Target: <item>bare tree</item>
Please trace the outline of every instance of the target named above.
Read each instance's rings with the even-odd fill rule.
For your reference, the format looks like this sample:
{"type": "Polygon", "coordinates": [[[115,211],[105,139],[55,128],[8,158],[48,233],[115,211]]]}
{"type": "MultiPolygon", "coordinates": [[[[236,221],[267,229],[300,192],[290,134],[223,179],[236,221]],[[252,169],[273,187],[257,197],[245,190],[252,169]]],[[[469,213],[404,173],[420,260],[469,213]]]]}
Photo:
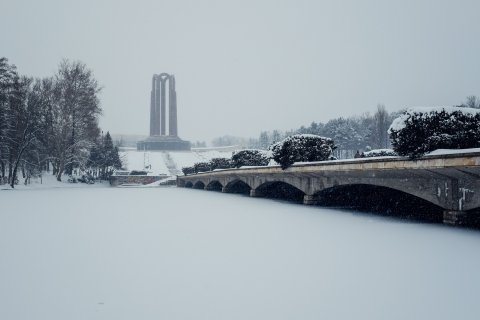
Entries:
{"type": "Polygon", "coordinates": [[[61,181],[61,177],[65,170],[70,175],[74,166],[83,166],[88,160],[88,149],[92,146],[95,139],[99,135],[98,120],[98,116],[101,112],[98,94],[101,90],[91,71],[81,62],[71,62],[64,60],[60,65],[59,70],[55,78],[55,91],[54,95],[55,103],[52,115],[53,128],[52,133],[53,137],[52,141],[54,145],[52,147],[55,172],[58,181],[61,181]]]}
{"type": "Polygon", "coordinates": [[[8,166],[10,156],[9,155],[9,135],[11,135],[13,129],[12,126],[11,102],[14,88],[14,84],[18,77],[15,66],[9,64],[6,58],[2,57],[0,60],[0,184],[5,183],[6,177],[6,170],[8,166]]]}
{"type": "Polygon", "coordinates": [[[471,95],[466,98],[466,102],[463,105],[466,107],[480,109],[480,99],[475,96],[476,95],[471,95]]]}
{"type": "Polygon", "coordinates": [[[382,104],[377,105],[377,110],[374,116],[374,137],[375,147],[380,148],[387,148],[389,144],[389,137],[387,131],[390,124],[389,114],[384,105],[382,104]]]}
{"type": "Polygon", "coordinates": [[[37,84],[31,78],[23,77],[15,80],[12,98],[10,104],[10,113],[13,129],[7,137],[7,143],[9,147],[9,184],[13,189],[17,178],[17,172],[24,155],[30,146],[36,141],[41,128],[40,124],[42,107],[39,98],[37,84]]]}

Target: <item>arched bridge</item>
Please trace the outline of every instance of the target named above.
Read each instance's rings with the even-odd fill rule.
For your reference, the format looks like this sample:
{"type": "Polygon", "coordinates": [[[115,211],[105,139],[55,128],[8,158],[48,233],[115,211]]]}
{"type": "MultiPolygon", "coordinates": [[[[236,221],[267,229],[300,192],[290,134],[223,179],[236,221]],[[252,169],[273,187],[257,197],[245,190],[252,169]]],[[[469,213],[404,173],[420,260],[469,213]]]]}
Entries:
{"type": "Polygon", "coordinates": [[[297,164],[283,171],[279,166],[267,167],[256,167],[222,170],[177,177],[177,186],[236,193],[248,193],[253,197],[270,196],[281,193],[302,200],[304,204],[317,204],[332,197],[332,195],[343,196],[346,201],[361,194],[377,201],[393,200],[409,202],[415,199],[422,201],[439,209],[444,223],[461,224],[477,212],[480,207],[480,152],[436,156],[429,156],[416,160],[410,160],[405,158],[357,159],[297,164]]]}

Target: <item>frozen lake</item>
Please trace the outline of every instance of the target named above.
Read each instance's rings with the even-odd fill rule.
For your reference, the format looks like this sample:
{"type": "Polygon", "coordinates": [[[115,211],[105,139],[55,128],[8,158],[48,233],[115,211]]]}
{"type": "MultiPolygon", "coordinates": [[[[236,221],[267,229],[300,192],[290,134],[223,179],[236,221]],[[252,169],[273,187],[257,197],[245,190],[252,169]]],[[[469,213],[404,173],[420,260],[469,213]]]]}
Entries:
{"type": "Polygon", "coordinates": [[[237,195],[173,188],[93,188],[0,191],[0,319],[70,319],[303,319],[478,319],[478,298],[480,294],[480,232],[402,221],[339,210],[325,209],[237,195]]]}

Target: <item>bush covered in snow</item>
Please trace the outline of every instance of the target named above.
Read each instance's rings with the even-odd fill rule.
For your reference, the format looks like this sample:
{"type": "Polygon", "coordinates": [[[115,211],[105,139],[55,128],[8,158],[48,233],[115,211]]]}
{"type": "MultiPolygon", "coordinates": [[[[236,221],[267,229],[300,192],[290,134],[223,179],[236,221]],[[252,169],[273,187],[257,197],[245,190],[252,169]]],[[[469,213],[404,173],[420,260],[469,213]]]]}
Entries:
{"type": "Polygon", "coordinates": [[[207,162],[199,162],[194,164],[194,169],[195,173],[204,172],[206,172],[211,171],[210,164],[207,162]]]}
{"type": "Polygon", "coordinates": [[[271,146],[272,155],[274,160],[281,165],[284,170],[296,162],[307,162],[328,160],[332,153],[332,152],[336,147],[332,139],[315,135],[307,134],[302,134],[300,135],[295,135],[288,137],[281,141],[271,146]]]}
{"type": "Polygon", "coordinates": [[[447,107],[439,107],[437,108],[417,108],[408,110],[398,118],[394,120],[389,130],[393,148],[399,155],[415,158],[420,156],[428,152],[438,149],[460,149],[480,147],[480,110],[469,108],[447,107]]]}
{"type": "Polygon", "coordinates": [[[194,174],[195,172],[195,168],[191,166],[187,166],[189,167],[182,167],[182,171],[184,174],[185,175],[194,174]]]}
{"type": "Polygon", "coordinates": [[[147,171],[137,170],[132,170],[130,173],[130,175],[147,175],[148,173],[147,171]]]}
{"type": "Polygon", "coordinates": [[[212,158],[210,161],[210,167],[212,171],[216,169],[227,169],[232,168],[232,164],[231,159],[223,158],[212,158]]]}
{"type": "Polygon", "coordinates": [[[395,156],[399,156],[398,155],[394,150],[390,149],[375,149],[363,153],[363,157],[367,158],[372,157],[395,156]]]}
{"type": "Polygon", "coordinates": [[[238,168],[244,166],[267,166],[270,160],[270,157],[268,152],[264,150],[250,149],[245,149],[247,150],[235,151],[233,154],[231,159],[233,167],[238,168]]]}

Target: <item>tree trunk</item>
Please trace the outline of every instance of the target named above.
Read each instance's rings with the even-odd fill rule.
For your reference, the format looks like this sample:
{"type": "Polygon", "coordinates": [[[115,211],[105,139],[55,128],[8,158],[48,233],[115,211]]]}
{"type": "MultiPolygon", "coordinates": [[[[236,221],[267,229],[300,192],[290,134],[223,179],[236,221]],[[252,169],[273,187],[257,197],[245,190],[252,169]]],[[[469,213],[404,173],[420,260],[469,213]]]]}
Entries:
{"type": "Polygon", "coordinates": [[[65,167],[64,162],[63,158],[62,160],[61,158],[60,162],[56,176],[57,180],[57,181],[61,182],[62,173],[63,173],[65,167]]]}
{"type": "Polygon", "coordinates": [[[19,160],[21,156],[21,153],[15,162],[13,168],[12,176],[10,182],[11,189],[12,188],[14,188],[15,183],[17,175],[19,160]]]}
{"type": "Polygon", "coordinates": [[[13,166],[12,168],[13,158],[12,151],[10,150],[9,158],[9,162],[8,179],[8,183],[10,184],[12,180],[13,172],[13,166]]]}
{"type": "Polygon", "coordinates": [[[16,177],[17,172],[17,168],[16,167],[13,171],[12,176],[9,181],[11,188],[14,188],[16,177]]]}

